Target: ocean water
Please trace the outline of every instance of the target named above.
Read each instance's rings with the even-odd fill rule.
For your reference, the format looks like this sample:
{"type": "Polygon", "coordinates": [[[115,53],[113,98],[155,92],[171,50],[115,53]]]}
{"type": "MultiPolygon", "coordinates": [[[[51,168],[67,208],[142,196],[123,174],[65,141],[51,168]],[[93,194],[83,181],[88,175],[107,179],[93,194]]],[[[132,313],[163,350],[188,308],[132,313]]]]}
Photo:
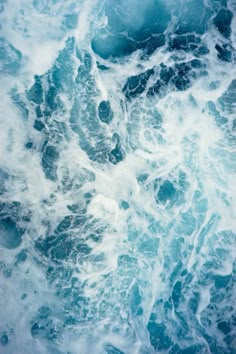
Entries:
{"type": "Polygon", "coordinates": [[[0,354],[152,354],[157,353],[180,354],[236,354],[236,289],[235,285],[236,223],[236,0],[0,0],[0,241],[0,354]]]}

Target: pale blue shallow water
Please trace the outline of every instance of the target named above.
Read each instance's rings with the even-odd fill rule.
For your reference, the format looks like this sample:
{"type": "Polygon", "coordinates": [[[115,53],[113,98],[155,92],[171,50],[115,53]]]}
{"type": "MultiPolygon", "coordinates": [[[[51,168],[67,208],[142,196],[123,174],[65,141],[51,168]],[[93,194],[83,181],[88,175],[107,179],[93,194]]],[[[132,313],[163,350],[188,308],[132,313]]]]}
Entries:
{"type": "Polygon", "coordinates": [[[0,123],[0,354],[150,354],[157,353],[180,354],[236,354],[235,270],[236,238],[236,134],[236,4],[234,0],[115,0],[0,0],[0,88],[1,92],[0,123]]]}

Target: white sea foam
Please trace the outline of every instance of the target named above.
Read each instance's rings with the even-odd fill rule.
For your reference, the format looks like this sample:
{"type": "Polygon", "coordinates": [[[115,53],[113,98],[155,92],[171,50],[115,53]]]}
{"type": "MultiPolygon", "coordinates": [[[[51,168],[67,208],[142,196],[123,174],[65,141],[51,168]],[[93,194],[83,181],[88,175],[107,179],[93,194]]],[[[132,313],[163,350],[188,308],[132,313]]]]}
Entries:
{"type": "MultiPolygon", "coordinates": [[[[220,35],[212,27],[203,38],[210,51],[205,60],[208,75],[198,78],[187,90],[179,91],[171,87],[162,99],[146,97],[147,90],[155,83],[160,63],[170,66],[194,59],[193,53],[175,53],[168,51],[166,45],[157,50],[146,60],[141,60],[141,49],[125,58],[108,61],[102,59],[91,50],[91,42],[96,29],[107,25],[103,5],[97,1],[74,2],[30,1],[7,1],[3,14],[3,35],[22,55],[21,67],[15,75],[4,73],[1,79],[0,168],[11,176],[5,182],[7,190],[1,196],[1,202],[20,201],[23,209],[30,210],[31,218],[19,249],[0,249],[2,275],[0,279],[0,304],[1,308],[0,337],[6,332],[10,342],[4,347],[4,353],[65,353],[113,353],[103,346],[109,343],[127,354],[144,354],[156,352],[150,340],[150,334],[147,328],[151,315],[155,315],[157,324],[165,323],[173,341],[182,347],[190,344],[184,336],[176,337],[179,330],[178,305],[185,314],[189,326],[196,326],[196,338],[189,332],[193,342],[199,336],[205,342],[198,325],[207,329],[205,314],[208,310],[215,323],[217,317],[208,309],[214,296],[215,276],[227,277],[232,273],[235,254],[235,159],[235,138],[232,134],[233,114],[222,110],[219,100],[236,76],[235,65],[220,61],[214,49],[220,35]],[[42,151],[46,140],[54,141],[55,131],[48,125],[46,134],[34,129],[35,105],[28,103],[28,116],[24,115],[11,98],[13,88],[26,101],[26,93],[34,82],[34,75],[42,75],[51,70],[67,39],[74,36],[83,58],[84,52],[91,54],[92,70],[86,79],[80,78],[71,90],[71,96],[66,92],[60,93],[63,109],[52,112],[50,122],[65,123],[67,132],[57,145],[60,156],[57,163],[57,182],[46,178],[42,165],[42,151]],[[47,255],[42,255],[36,248],[35,243],[38,239],[58,235],[55,230],[65,217],[82,215],[86,208],[86,221],[82,226],[78,224],[62,231],[90,247],[91,252],[80,257],[54,261],[47,255]],[[96,125],[108,147],[114,146],[113,133],[119,134],[124,155],[119,164],[101,163],[91,160],[82,145],[83,138],[94,140],[94,147],[99,143],[91,134],[96,125]],[[79,135],[70,127],[70,118],[73,102],[77,96],[80,108],[86,103],[90,107],[97,106],[101,100],[109,101],[114,114],[112,122],[107,125],[88,115],[92,122],[86,131],[83,112],[78,117],[79,135]],[[144,92],[132,101],[125,100],[122,90],[128,77],[137,75],[154,67],[156,72],[150,79],[144,92]],[[228,120],[225,126],[219,125],[207,105],[209,101],[214,102],[217,108],[228,120]],[[65,14],[79,13],[77,27],[69,29],[62,25],[65,14]],[[40,306],[49,306],[52,310],[52,323],[38,317],[40,306]],[[177,192],[165,200],[161,189],[167,180],[177,192]],[[196,292],[200,293],[197,308],[190,317],[188,301],[194,297],[196,292]],[[173,290],[177,281],[182,282],[181,300],[173,300],[173,290]],[[27,249],[28,255],[26,262],[15,262],[20,249],[27,249]],[[71,272],[70,280],[64,279],[59,269],[62,265],[71,272]],[[90,236],[101,230],[102,238],[97,242],[90,236]],[[190,286],[181,274],[185,271],[192,277],[190,286]],[[33,333],[32,326],[41,322],[44,328],[33,333]],[[154,127],[154,117],[163,118],[159,128],[154,127]],[[70,314],[76,321],[63,327],[62,322],[68,320],[70,314]],[[78,288],[73,288],[70,282],[72,277],[79,280],[78,288]],[[108,70],[98,70],[97,62],[109,66],[108,70]],[[62,334],[50,340],[50,329],[62,334]],[[49,273],[50,267],[58,271],[54,279],[49,273]],[[32,149],[26,149],[25,144],[30,141],[35,145],[32,149]],[[87,99],[83,101],[84,92],[91,92],[87,99]],[[211,268],[210,262],[217,264],[216,269],[211,268]],[[68,288],[68,295],[59,295],[68,288]],[[90,194],[87,206],[85,194],[90,194]],[[71,212],[73,206],[77,207],[76,212],[71,212]],[[175,270],[181,262],[181,270],[175,270]],[[209,273],[209,281],[203,277],[209,273]],[[85,91],[92,81],[91,88],[85,91]],[[79,85],[85,90],[81,93],[79,85]]],[[[137,6],[137,0],[127,2],[128,16],[126,25],[136,31],[143,26],[143,17],[138,15],[154,1],[148,0],[137,6]]],[[[73,82],[84,60],[74,56],[73,82]]],[[[232,42],[235,42],[234,18],[232,24],[232,42]]]]}

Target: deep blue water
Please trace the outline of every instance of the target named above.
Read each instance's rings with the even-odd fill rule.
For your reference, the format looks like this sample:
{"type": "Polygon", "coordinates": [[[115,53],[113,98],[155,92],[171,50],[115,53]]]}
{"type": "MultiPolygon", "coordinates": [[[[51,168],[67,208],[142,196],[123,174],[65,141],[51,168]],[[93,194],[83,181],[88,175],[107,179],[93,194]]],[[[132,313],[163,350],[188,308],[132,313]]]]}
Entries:
{"type": "Polygon", "coordinates": [[[152,354],[157,353],[180,354],[236,354],[236,289],[235,285],[236,221],[236,0],[14,0],[0,0],[0,87],[1,93],[0,116],[0,354],[152,354]]]}

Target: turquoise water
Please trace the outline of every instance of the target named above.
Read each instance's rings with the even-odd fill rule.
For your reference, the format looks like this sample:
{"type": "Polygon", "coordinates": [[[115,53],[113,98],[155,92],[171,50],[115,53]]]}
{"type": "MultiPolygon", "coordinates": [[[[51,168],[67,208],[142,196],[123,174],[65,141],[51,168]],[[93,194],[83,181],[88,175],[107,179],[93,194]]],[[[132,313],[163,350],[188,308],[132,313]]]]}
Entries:
{"type": "Polygon", "coordinates": [[[234,0],[125,0],[0,0],[0,68],[1,72],[0,155],[0,354],[152,354],[157,353],[180,354],[236,354],[235,270],[236,238],[236,134],[236,4],[234,0]]]}

